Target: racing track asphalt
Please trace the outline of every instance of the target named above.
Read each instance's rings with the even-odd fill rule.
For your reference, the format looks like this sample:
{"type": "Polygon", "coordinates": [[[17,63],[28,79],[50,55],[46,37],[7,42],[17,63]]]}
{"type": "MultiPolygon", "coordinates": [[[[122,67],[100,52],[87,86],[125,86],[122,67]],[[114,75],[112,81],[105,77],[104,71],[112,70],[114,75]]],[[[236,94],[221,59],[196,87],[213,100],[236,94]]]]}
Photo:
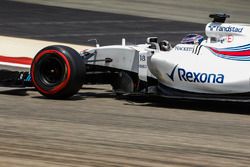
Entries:
{"type": "Polygon", "coordinates": [[[116,44],[121,43],[121,39],[125,37],[129,43],[145,43],[147,36],[159,36],[163,39],[167,39],[173,42],[179,41],[188,32],[203,32],[204,26],[206,25],[198,24],[188,24],[184,22],[146,18],[133,16],[113,14],[98,12],[62,8],[56,7],[42,6],[8,1],[2,0],[0,7],[1,10],[0,15],[0,21],[1,35],[36,39],[50,41],[55,41],[78,44],[93,45],[95,42],[88,42],[89,39],[98,39],[101,45],[116,44]]]}
{"type": "MultiPolygon", "coordinates": [[[[109,86],[96,86],[90,85],[83,88],[78,94],[69,100],[52,100],[46,99],[32,89],[19,89],[7,91],[1,91],[0,100],[0,166],[36,167],[89,166],[146,166],[150,167],[161,166],[190,166],[194,167],[209,166],[213,167],[220,166],[250,166],[250,104],[238,103],[193,102],[162,99],[148,99],[143,97],[118,99],[113,95],[109,86]]],[[[117,43],[122,36],[126,36],[133,42],[142,42],[147,35],[142,32],[156,32],[151,35],[161,35],[170,39],[175,42],[181,37],[176,33],[168,34],[168,31],[187,31],[202,30],[203,25],[143,18],[139,17],[84,11],[69,9],[34,5],[3,1],[0,6],[0,35],[4,35],[77,43],[85,43],[88,38],[99,37],[104,44],[117,43]],[[85,37],[85,33],[92,34],[85,37]],[[113,33],[120,35],[109,35],[113,33]],[[125,32],[129,35],[121,34],[125,32]]]]}

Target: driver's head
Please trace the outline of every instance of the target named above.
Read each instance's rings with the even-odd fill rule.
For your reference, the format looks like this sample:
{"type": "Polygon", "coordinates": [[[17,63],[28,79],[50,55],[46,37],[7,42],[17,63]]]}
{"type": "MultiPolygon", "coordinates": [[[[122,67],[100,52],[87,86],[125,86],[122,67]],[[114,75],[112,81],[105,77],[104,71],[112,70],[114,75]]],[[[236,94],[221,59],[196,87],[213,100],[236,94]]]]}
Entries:
{"type": "Polygon", "coordinates": [[[197,34],[189,34],[187,35],[182,39],[181,44],[201,44],[201,43],[204,39],[205,38],[201,35],[197,34]]]}

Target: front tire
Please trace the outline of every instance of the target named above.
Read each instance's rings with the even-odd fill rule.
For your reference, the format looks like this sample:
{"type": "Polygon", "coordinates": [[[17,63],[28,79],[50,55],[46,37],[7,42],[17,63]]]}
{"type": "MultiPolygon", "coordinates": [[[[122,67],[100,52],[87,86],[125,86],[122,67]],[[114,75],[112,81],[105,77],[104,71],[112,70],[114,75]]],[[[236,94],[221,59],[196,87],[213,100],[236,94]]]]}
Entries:
{"type": "Polygon", "coordinates": [[[35,87],[40,93],[49,98],[62,99],[70,97],[78,92],[82,85],[84,80],[85,70],[85,64],[78,52],[71,48],[66,46],[56,45],[54,46],[50,46],[45,48],[38,52],[33,61],[31,66],[31,70],[32,80],[35,87]]]}

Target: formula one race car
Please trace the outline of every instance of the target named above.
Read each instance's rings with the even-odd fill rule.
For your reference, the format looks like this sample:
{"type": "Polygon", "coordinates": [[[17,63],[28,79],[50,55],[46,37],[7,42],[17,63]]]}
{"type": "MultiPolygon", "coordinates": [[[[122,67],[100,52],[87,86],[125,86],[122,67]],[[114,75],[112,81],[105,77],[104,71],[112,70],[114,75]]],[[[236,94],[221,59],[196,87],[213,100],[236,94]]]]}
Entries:
{"type": "Polygon", "coordinates": [[[66,46],[50,46],[43,49],[33,59],[30,72],[24,73],[13,73],[13,78],[8,71],[2,71],[1,84],[5,85],[10,83],[14,85],[33,86],[43,95],[50,98],[66,98],[76,94],[83,84],[111,84],[115,93],[120,94],[154,94],[168,97],[190,99],[221,100],[250,100],[250,24],[230,24],[224,22],[230,15],[222,14],[211,14],[212,22],[207,24],[205,32],[207,37],[206,40],[202,35],[194,34],[189,34],[180,43],[173,47],[166,41],[158,42],[156,37],[148,37],[146,44],[132,45],[127,45],[124,38],[121,45],[104,46],[86,50],[80,53],[66,46]]]}

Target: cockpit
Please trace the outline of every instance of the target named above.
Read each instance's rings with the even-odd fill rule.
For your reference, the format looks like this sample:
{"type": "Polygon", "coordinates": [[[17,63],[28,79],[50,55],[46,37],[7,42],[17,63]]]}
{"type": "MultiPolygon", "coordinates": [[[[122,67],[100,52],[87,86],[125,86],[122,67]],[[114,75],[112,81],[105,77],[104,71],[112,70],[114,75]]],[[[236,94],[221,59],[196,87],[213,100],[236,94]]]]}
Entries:
{"type": "MultiPolygon", "coordinates": [[[[233,46],[240,45],[249,44],[250,34],[250,26],[249,24],[225,23],[226,19],[230,17],[229,15],[225,14],[210,14],[209,17],[213,19],[211,22],[206,25],[205,31],[206,37],[202,35],[198,34],[195,33],[186,35],[180,42],[180,44],[201,45],[220,48],[231,47],[235,47],[233,46]]],[[[149,37],[147,40],[147,44],[149,44],[149,48],[150,48],[162,51],[168,51],[172,49],[172,47],[170,43],[166,40],[159,42],[157,37],[149,37]]]]}

